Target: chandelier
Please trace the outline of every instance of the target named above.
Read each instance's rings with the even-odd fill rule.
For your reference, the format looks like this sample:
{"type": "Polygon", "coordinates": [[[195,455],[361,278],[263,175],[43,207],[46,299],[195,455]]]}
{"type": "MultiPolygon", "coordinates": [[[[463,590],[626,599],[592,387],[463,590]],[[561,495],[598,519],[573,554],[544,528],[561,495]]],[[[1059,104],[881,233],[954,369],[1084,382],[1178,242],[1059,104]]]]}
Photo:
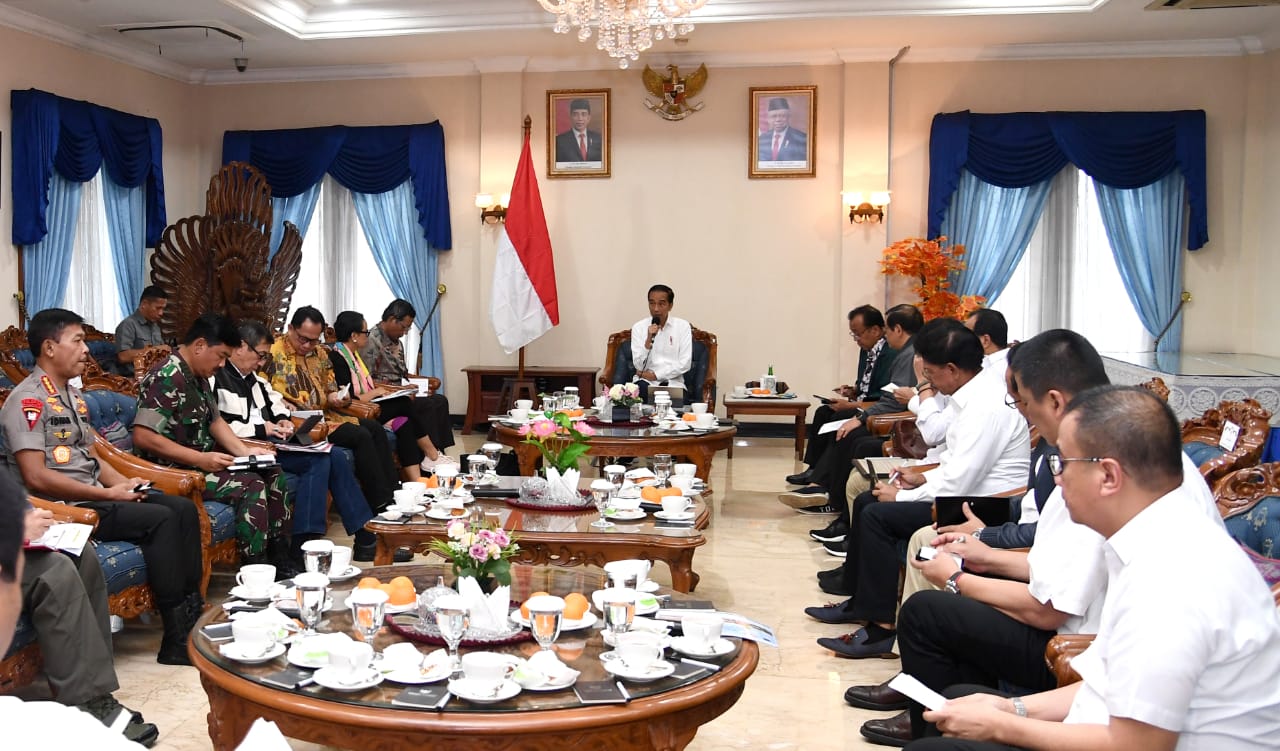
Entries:
{"type": "Polygon", "coordinates": [[[683,20],[692,12],[704,6],[708,0],[537,0],[544,9],[556,15],[555,33],[567,33],[576,26],[579,42],[590,39],[593,27],[597,29],[597,48],[606,52],[624,69],[654,42],[687,34],[693,30],[693,24],[683,20]]]}

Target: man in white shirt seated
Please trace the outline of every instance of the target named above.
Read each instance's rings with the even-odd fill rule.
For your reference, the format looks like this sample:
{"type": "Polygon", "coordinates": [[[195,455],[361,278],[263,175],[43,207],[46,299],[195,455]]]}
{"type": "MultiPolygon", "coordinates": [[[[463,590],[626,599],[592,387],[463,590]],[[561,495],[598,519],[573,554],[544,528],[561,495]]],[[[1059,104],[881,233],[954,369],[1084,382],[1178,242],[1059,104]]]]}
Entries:
{"type": "Polygon", "coordinates": [[[647,298],[651,318],[637,321],[632,328],[631,345],[633,365],[636,371],[635,381],[646,385],[641,387],[654,386],[685,387],[684,376],[692,367],[692,339],[691,326],[687,321],[670,315],[674,300],[674,292],[669,286],[655,283],[648,291],[647,298]]]}
{"type": "Polygon", "coordinates": [[[1071,662],[1083,681],[1016,699],[961,685],[948,690],[951,699],[940,710],[924,712],[923,718],[949,737],[922,739],[907,747],[919,751],[946,749],[1169,750],[1243,751],[1275,748],[1280,724],[1280,622],[1271,592],[1239,546],[1181,488],[1185,479],[1178,422],[1166,404],[1139,388],[1101,387],[1080,394],[1068,405],[1057,436],[1060,453],[1053,465],[1071,519],[1105,537],[1107,589],[1095,642],[1071,662]]]}
{"type": "Polygon", "coordinates": [[[899,548],[914,532],[932,521],[931,502],[937,496],[991,495],[1014,490],[1025,485],[1030,465],[1029,437],[1025,419],[1006,405],[1004,383],[981,375],[982,348],[976,335],[953,319],[936,319],[924,325],[915,339],[915,348],[923,360],[926,381],[919,386],[922,396],[930,396],[935,389],[952,397],[947,408],[955,412],[947,432],[946,449],[937,468],[922,472],[906,468],[894,483],[881,485],[872,493],[864,493],[855,500],[848,553],[843,570],[843,583],[851,599],[837,605],[805,608],[807,615],[827,623],[866,623],[867,627],[839,639],[819,639],[819,644],[849,658],[892,656],[898,575],[901,559],[899,548]]]}

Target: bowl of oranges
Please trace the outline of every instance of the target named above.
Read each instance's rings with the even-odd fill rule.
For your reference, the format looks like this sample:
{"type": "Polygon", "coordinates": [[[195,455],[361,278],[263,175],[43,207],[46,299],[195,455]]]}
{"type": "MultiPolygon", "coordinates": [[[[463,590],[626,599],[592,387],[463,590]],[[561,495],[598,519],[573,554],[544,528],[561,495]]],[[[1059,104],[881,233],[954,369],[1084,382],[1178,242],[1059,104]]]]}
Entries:
{"type": "MultiPolygon", "coordinates": [[[[575,592],[564,596],[565,606],[561,631],[572,631],[590,628],[597,622],[597,616],[591,612],[589,599],[581,593],[575,592]]],[[[510,620],[523,627],[529,627],[529,611],[523,603],[519,609],[512,611],[510,620]]],[[[533,592],[525,602],[535,597],[550,595],[546,592],[533,592]]]]}
{"type": "Polygon", "coordinates": [[[389,594],[385,612],[392,613],[399,613],[411,611],[416,609],[417,592],[412,580],[405,576],[396,576],[385,584],[375,577],[367,576],[359,581],[356,588],[361,589],[369,588],[378,589],[389,594]]]}

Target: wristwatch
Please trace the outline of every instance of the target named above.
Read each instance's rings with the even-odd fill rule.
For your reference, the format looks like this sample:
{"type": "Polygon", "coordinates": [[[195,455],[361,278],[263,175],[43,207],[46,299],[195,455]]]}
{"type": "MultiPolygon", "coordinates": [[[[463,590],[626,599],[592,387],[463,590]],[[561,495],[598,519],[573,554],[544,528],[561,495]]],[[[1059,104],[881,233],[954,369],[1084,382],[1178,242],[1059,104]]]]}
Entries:
{"type": "Polygon", "coordinates": [[[1014,708],[1016,715],[1023,718],[1028,717],[1028,713],[1024,703],[1020,697],[1011,697],[1011,702],[1014,708]]]}
{"type": "Polygon", "coordinates": [[[981,543],[981,535],[985,529],[985,527],[981,527],[974,530],[971,534],[972,538],[977,541],[981,543]]]}
{"type": "Polygon", "coordinates": [[[944,586],[945,591],[952,594],[961,594],[958,585],[958,580],[965,572],[958,570],[949,577],[944,586]]]}

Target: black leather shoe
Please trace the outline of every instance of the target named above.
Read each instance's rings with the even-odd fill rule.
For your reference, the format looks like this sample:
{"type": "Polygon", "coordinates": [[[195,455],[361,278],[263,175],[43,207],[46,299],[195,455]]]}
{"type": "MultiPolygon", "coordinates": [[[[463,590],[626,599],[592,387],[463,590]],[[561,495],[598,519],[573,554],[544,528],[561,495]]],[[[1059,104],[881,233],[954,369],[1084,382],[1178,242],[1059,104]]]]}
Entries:
{"type": "Polygon", "coordinates": [[[407,547],[398,547],[395,552],[393,558],[393,563],[403,563],[411,561],[414,556],[412,550],[407,547]]]}
{"type": "Polygon", "coordinates": [[[373,562],[376,550],[376,543],[369,543],[364,545],[357,545],[353,546],[353,553],[352,557],[353,561],[362,563],[367,562],[373,562]]]}
{"type": "Polygon", "coordinates": [[[867,685],[853,686],[846,690],[843,698],[849,705],[860,708],[879,711],[907,710],[909,701],[906,696],[888,686],[886,682],[878,685],[867,685]]]}
{"type": "Polygon", "coordinates": [[[819,582],[829,581],[833,581],[841,579],[843,575],[843,566],[837,566],[836,568],[828,570],[818,571],[817,578],[819,582]]]}
{"type": "Polygon", "coordinates": [[[898,747],[904,747],[912,740],[910,716],[908,712],[904,711],[899,714],[887,719],[881,719],[869,720],[862,725],[860,730],[861,734],[874,744],[898,747]]]}
{"type": "Polygon", "coordinates": [[[812,477],[812,470],[810,469],[796,474],[788,475],[785,479],[788,484],[799,485],[808,485],[812,477]]]}
{"type": "Polygon", "coordinates": [[[847,597],[851,597],[852,593],[846,588],[842,578],[837,578],[830,580],[820,580],[819,587],[822,592],[836,596],[847,597]]]}
{"type": "Polygon", "coordinates": [[[811,530],[808,535],[814,540],[818,542],[843,542],[850,529],[849,523],[844,519],[838,517],[822,528],[811,530]]]}

